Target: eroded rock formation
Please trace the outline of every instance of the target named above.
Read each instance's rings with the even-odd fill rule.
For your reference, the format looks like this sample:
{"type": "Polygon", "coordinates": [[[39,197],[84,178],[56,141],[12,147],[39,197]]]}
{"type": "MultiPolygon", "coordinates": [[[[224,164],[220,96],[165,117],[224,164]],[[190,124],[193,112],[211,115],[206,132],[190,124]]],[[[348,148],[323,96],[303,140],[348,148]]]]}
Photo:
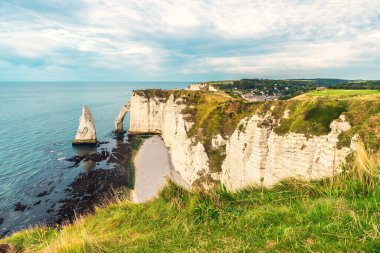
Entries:
{"type": "Polygon", "coordinates": [[[188,185],[192,185],[202,174],[208,173],[209,168],[208,163],[208,158],[203,145],[187,137],[187,132],[192,124],[184,119],[182,110],[187,106],[180,102],[182,99],[175,100],[172,94],[167,100],[159,98],[147,98],[134,93],[131,99],[130,122],[129,134],[156,133],[161,134],[166,146],[168,147],[171,160],[174,169],[178,171],[180,175],[188,185]]]}
{"type": "Polygon", "coordinates": [[[79,121],[79,126],[78,128],[77,133],[73,142],[73,145],[88,144],[96,144],[97,140],[96,133],[95,125],[93,116],[91,112],[87,106],[84,106],[82,110],[82,114],[79,121]]]}
{"type": "Polygon", "coordinates": [[[123,125],[123,123],[126,113],[129,112],[131,106],[131,102],[129,101],[127,101],[121,109],[116,119],[115,120],[115,128],[114,132],[117,133],[124,133],[125,131],[123,125]]]}
{"type": "MultiPolygon", "coordinates": [[[[283,135],[279,135],[274,132],[274,126],[268,125],[268,120],[272,117],[270,109],[266,115],[255,114],[240,121],[244,128],[237,127],[234,133],[226,139],[218,134],[212,138],[212,146],[218,147],[226,144],[226,157],[222,165],[222,172],[211,172],[209,166],[209,158],[203,144],[194,138],[189,138],[187,134],[194,122],[186,120],[186,115],[181,112],[187,107],[182,98],[175,99],[173,95],[168,98],[148,97],[134,93],[131,100],[130,121],[129,133],[133,134],[150,133],[161,133],[166,146],[168,147],[173,167],[190,186],[201,179],[208,178],[219,179],[230,191],[238,190],[251,185],[258,185],[271,186],[283,179],[291,177],[296,177],[306,179],[318,179],[339,173],[339,165],[344,162],[347,155],[352,151],[352,147],[346,147],[339,149],[337,146],[339,133],[350,128],[343,115],[330,124],[331,132],[327,135],[308,137],[302,134],[290,133],[283,135]]],[[[289,111],[285,111],[284,118],[288,117],[289,111]]]]}

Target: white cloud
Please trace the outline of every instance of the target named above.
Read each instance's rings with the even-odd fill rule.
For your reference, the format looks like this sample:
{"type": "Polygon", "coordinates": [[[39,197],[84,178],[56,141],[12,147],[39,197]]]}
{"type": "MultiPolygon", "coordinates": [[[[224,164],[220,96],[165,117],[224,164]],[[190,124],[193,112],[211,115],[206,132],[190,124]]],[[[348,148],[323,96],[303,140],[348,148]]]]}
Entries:
{"type": "Polygon", "coordinates": [[[265,74],[274,73],[277,71],[291,71],[294,73],[301,72],[305,70],[313,70],[331,68],[336,68],[350,66],[350,64],[364,64],[378,61],[380,53],[380,44],[376,43],[380,40],[380,31],[359,36],[354,40],[346,40],[330,42],[300,43],[285,45],[278,49],[277,52],[264,54],[263,55],[222,57],[206,57],[198,59],[194,59],[182,67],[181,71],[186,74],[193,73],[203,73],[210,71],[246,74],[265,74]]]}
{"type": "Polygon", "coordinates": [[[70,64],[85,64],[92,68],[116,69],[125,70],[138,68],[152,74],[163,74],[177,71],[187,74],[205,73],[213,71],[243,74],[250,73],[269,73],[281,70],[309,69],[320,69],[332,67],[347,67],[355,64],[370,63],[376,60],[380,52],[379,36],[380,24],[379,17],[380,1],[374,0],[359,1],[333,0],[262,0],[258,1],[244,0],[193,0],[185,1],[165,0],[145,0],[139,1],[115,0],[111,1],[97,0],[82,0],[84,8],[74,9],[72,17],[60,17],[23,6],[21,2],[14,4],[0,1],[0,48],[7,48],[7,55],[14,54],[21,57],[44,58],[51,64],[60,67],[70,64]],[[89,57],[87,61],[77,62],[77,58],[71,56],[68,51],[83,53],[82,57],[89,57]],[[230,46],[212,50],[222,43],[230,46]]]}

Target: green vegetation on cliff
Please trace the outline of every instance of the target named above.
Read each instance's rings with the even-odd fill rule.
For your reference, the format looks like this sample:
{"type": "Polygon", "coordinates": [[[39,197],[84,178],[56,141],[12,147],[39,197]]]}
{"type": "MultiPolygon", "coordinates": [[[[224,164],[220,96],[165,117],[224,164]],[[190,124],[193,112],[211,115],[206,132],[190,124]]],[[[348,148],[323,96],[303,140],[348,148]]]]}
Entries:
{"type": "Polygon", "coordinates": [[[380,214],[379,161],[367,156],[363,149],[358,149],[344,173],[331,179],[308,183],[294,180],[283,181],[271,189],[252,188],[236,193],[229,193],[222,189],[207,193],[201,192],[190,193],[170,183],[156,200],[145,204],[134,204],[122,198],[116,200],[104,207],[98,208],[94,214],[79,218],[71,225],[66,225],[60,230],[44,227],[39,227],[16,233],[10,237],[0,240],[0,243],[10,243],[19,252],[62,252],[66,253],[91,252],[263,252],[380,252],[380,214]]]}
{"type": "Polygon", "coordinates": [[[219,134],[227,139],[237,129],[244,132],[245,126],[244,122],[240,123],[243,119],[247,119],[254,114],[264,115],[269,112],[271,113],[270,121],[263,121],[261,126],[272,127],[277,134],[283,135],[291,132],[303,134],[308,137],[330,134],[330,124],[341,115],[345,115],[352,128],[339,136],[340,140],[339,146],[349,146],[352,137],[357,133],[363,141],[368,151],[373,153],[380,151],[380,92],[368,90],[347,91],[343,90],[325,90],[318,93],[314,92],[305,94],[290,100],[268,101],[248,103],[241,99],[233,98],[219,92],[192,92],[193,95],[187,98],[187,107],[183,112],[187,114],[187,119],[194,123],[189,132],[189,137],[194,137],[204,145],[210,160],[210,169],[219,171],[224,158],[225,146],[216,148],[211,145],[213,137],[219,134]],[[285,112],[288,112],[288,118],[284,117],[285,112]]]}
{"type": "Polygon", "coordinates": [[[188,133],[188,137],[194,137],[197,142],[201,142],[204,146],[210,161],[210,171],[221,171],[221,166],[224,159],[226,146],[224,145],[217,147],[212,147],[212,139],[219,135],[226,139],[233,134],[241,120],[252,115],[262,107],[264,103],[247,103],[241,99],[233,98],[222,92],[193,92],[197,97],[195,100],[191,97],[186,99],[187,107],[182,111],[186,116],[186,120],[194,123],[188,133]]]}
{"type": "MultiPolygon", "coordinates": [[[[312,103],[315,105],[324,107],[328,105],[335,107],[331,112],[326,112],[324,116],[333,118],[333,114],[340,110],[345,116],[346,120],[350,123],[351,127],[348,131],[342,132],[339,137],[340,141],[340,146],[349,146],[352,138],[356,133],[363,142],[367,150],[371,153],[379,152],[380,148],[380,92],[368,90],[326,90],[322,91],[317,91],[309,93],[296,97],[288,102],[295,103],[292,101],[306,105],[312,103]]],[[[291,118],[294,119],[294,115],[298,115],[300,118],[300,114],[295,113],[291,118]]],[[[318,133],[314,130],[309,133],[313,134],[318,133]]],[[[305,122],[300,121],[300,125],[305,124],[305,122]]],[[[327,128],[325,128],[325,133],[327,133],[327,128]]],[[[328,123],[329,119],[325,122],[328,123]]],[[[298,127],[297,123],[294,124],[298,127]]]]}
{"type": "Polygon", "coordinates": [[[301,101],[296,100],[288,102],[286,110],[289,110],[289,117],[280,119],[280,125],[275,128],[275,132],[282,135],[291,132],[298,133],[302,133],[309,137],[327,134],[331,131],[330,126],[332,121],[339,118],[342,113],[347,111],[347,103],[343,101],[333,101],[321,99],[309,99],[311,100],[301,101]]]}
{"type": "Polygon", "coordinates": [[[144,90],[135,92],[149,99],[155,97],[166,101],[172,94],[176,100],[181,98],[182,103],[187,104],[183,112],[187,121],[194,123],[188,133],[188,137],[194,137],[197,142],[201,142],[204,146],[209,158],[211,171],[220,171],[222,163],[225,157],[225,145],[218,147],[212,147],[212,139],[219,134],[226,139],[237,129],[244,131],[246,125],[243,120],[255,114],[263,116],[269,112],[271,113],[271,119],[263,122],[261,126],[272,127],[277,134],[284,135],[291,132],[303,134],[308,137],[325,135],[331,132],[330,125],[332,121],[338,119],[341,114],[345,115],[352,128],[339,136],[340,140],[339,146],[349,146],[352,137],[357,133],[363,141],[368,151],[373,152],[380,150],[380,128],[379,124],[380,114],[380,91],[374,90],[335,90],[312,91],[289,100],[264,101],[249,103],[242,99],[232,97],[223,92],[192,91],[182,90],[144,90]],[[282,116],[288,111],[288,119],[282,116]]]}
{"type": "MultiPolygon", "coordinates": [[[[367,146],[376,149],[375,144],[380,142],[380,135],[379,126],[375,124],[380,115],[380,92],[371,90],[326,90],[322,91],[316,91],[299,96],[289,100],[267,101],[248,103],[241,99],[233,98],[221,92],[192,92],[186,98],[187,108],[182,112],[187,115],[186,119],[194,123],[189,132],[189,137],[194,137],[207,146],[211,145],[211,139],[218,134],[226,138],[228,137],[237,129],[244,130],[244,124],[238,124],[244,119],[256,114],[263,116],[270,111],[273,122],[268,122],[274,129],[277,134],[286,134],[291,132],[304,134],[307,136],[318,136],[327,134],[331,131],[330,126],[332,121],[338,119],[340,115],[344,114],[352,127],[345,135],[350,139],[356,133],[358,133],[367,146]],[[365,132],[372,132],[372,136],[368,136],[365,132]],[[288,112],[288,118],[284,117],[285,112],[288,112]]],[[[348,146],[350,144],[345,141],[344,145],[348,146]]]]}

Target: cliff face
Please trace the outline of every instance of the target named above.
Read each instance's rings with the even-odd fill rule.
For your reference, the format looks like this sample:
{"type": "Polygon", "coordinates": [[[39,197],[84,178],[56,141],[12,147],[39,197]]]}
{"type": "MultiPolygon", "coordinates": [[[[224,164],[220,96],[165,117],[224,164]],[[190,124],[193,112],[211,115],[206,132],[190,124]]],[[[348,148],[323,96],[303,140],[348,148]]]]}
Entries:
{"type": "MultiPolygon", "coordinates": [[[[240,121],[239,125],[230,137],[222,137],[219,133],[212,138],[212,146],[226,146],[225,158],[221,167],[221,172],[211,173],[209,166],[210,161],[203,143],[193,137],[189,138],[189,131],[193,124],[182,111],[187,107],[183,98],[176,98],[172,95],[166,98],[150,97],[134,93],[131,100],[129,133],[133,134],[148,133],[161,133],[166,146],[168,147],[173,167],[190,187],[199,179],[210,178],[221,181],[228,189],[234,191],[254,184],[258,185],[271,186],[280,180],[290,177],[298,177],[306,179],[318,179],[339,173],[339,166],[351,151],[349,147],[337,148],[338,136],[342,131],[350,130],[350,126],[345,120],[344,115],[330,124],[331,132],[326,135],[307,137],[302,134],[290,133],[283,135],[279,135],[274,132],[274,125],[267,122],[277,122],[273,118],[269,109],[264,117],[256,113],[240,121]]],[[[288,117],[289,112],[285,110],[284,117],[288,117]]]]}
{"type": "Polygon", "coordinates": [[[182,99],[175,100],[173,95],[166,99],[158,98],[149,98],[135,94],[131,98],[130,121],[130,126],[129,133],[133,134],[146,133],[157,133],[161,134],[166,146],[168,147],[171,160],[174,169],[178,171],[180,175],[187,185],[192,185],[196,179],[200,178],[200,175],[208,173],[208,158],[203,145],[199,142],[194,144],[195,141],[187,137],[187,132],[190,128],[192,124],[185,121],[182,111],[186,106],[182,103],[182,99]]]}
{"type": "Polygon", "coordinates": [[[269,112],[265,117],[254,115],[247,120],[240,122],[247,125],[243,131],[237,129],[228,141],[226,149],[227,156],[222,166],[221,182],[230,190],[237,190],[253,184],[267,186],[271,186],[280,180],[291,177],[296,177],[309,180],[332,176],[339,172],[339,166],[351,151],[349,147],[337,148],[338,136],[342,131],[348,130],[350,126],[342,115],[339,119],[332,122],[330,126],[331,131],[328,135],[316,136],[308,138],[302,134],[290,133],[283,136],[275,134],[272,126],[261,124],[267,119],[271,117],[269,112]]]}

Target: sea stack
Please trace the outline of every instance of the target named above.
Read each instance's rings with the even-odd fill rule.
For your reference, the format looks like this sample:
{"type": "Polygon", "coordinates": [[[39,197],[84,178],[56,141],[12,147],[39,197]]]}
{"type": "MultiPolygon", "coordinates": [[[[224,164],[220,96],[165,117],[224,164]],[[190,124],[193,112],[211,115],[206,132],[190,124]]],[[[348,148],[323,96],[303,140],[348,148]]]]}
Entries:
{"type": "Polygon", "coordinates": [[[87,106],[84,106],[82,110],[82,115],[79,122],[79,126],[77,132],[77,133],[73,142],[73,145],[95,145],[97,141],[93,115],[87,106]]]}
{"type": "Polygon", "coordinates": [[[123,107],[121,109],[116,119],[115,120],[115,133],[124,133],[125,131],[123,127],[123,121],[125,116],[127,112],[129,112],[131,105],[130,101],[127,101],[123,107]]]}

